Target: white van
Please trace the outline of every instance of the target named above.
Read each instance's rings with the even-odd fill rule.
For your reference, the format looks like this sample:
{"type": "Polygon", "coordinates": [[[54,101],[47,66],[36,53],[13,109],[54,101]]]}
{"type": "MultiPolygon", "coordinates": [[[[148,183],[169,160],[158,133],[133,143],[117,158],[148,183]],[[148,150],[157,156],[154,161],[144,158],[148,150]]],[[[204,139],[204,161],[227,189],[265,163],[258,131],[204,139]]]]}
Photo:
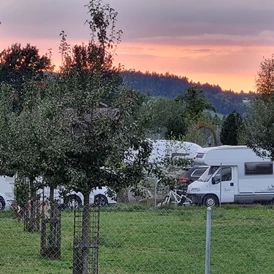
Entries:
{"type": "Polygon", "coordinates": [[[268,158],[258,157],[254,151],[246,146],[219,146],[200,149],[197,153],[194,162],[198,165],[207,165],[208,167],[200,178],[189,185],[187,189],[187,197],[191,199],[193,203],[198,205],[213,206],[223,203],[252,203],[256,202],[263,203],[274,203],[274,183],[273,162],[268,158]]]}
{"type": "Polygon", "coordinates": [[[15,181],[14,177],[2,176],[0,176],[0,210],[9,209],[11,205],[14,200],[14,181],[15,181]]]}

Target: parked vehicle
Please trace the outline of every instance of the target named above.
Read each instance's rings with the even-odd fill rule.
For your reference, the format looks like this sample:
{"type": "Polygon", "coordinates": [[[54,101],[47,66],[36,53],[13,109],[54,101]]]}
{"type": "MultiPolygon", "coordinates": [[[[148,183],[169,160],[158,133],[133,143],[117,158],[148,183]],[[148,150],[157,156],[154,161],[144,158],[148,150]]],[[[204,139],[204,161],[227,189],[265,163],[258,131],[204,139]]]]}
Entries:
{"type": "Polygon", "coordinates": [[[14,200],[14,181],[15,181],[14,177],[2,176],[0,176],[0,210],[9,209],[11,205],[14,200]]]}
{"type": "MultiPolygon", "coordinates": [[[[64,188],[61,187],[60,189],[55,189],[54,192],[54,198],[60,205],[61,206],[65,208],[75,208],[83,206],[84,202],[84,198],[82,193],[81,192],[77,192],[71,191],[68,193],[65,192],[64,188]]],[[[116,194],[112,190],[105,186],[101,187],[97,187],[93,190],[90,193],[89,199],[89,203],[92,207],[92,205],[101,206],[106,206],[110,204],[114,204],[117,203],[116,200],[116,194]]],[[[46,187],[42,190],[40,190],[40,195],[42,196],[43,194],[43,199],[49,199],[50,191],[49,187],[46,187]]]]}
{"type": "Polygon", "coordinates": [[[194,161],[198,165],[207,165],[208,167],[199,179],[188,185],[187,192],[187,197],[191,199],[194,204],[209,206],[215,206],[221,203],[253,203],[257,202],[262,203],[274,203],[274,185],[273,162],[268,158],[259,157],[252,149],[245,146],[220,146],[216,147],[204,148],[198,151],[194,161]]]}
{"type": "Polygon", "coordinates": [[[198,180],[203,173],[205,172],[208,167],[209,166],[205,166],[195,165],[186,170],[181,174],[177,177],[177,181],[179,185],[188,185],[194,181],[198,180]]]}

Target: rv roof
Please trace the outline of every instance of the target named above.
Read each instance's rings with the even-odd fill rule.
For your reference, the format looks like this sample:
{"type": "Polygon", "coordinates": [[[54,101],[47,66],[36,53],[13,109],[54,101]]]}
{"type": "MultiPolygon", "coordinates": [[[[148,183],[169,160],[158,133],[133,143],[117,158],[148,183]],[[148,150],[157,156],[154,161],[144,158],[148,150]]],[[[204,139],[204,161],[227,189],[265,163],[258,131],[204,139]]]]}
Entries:
{"type": "Polygon", "coordinates": [[[209,151],[209,150],[220,149],[236,149],[243,148],[247,148],[247,146],[235,146],[225,145],[221,145],[223,146],[209,147],[204,147],[198,150],[197,152],[201,152],[205,153],[209,151]]]}
{"type": "Polygon", "coordinates": [[[217,147],[211,147],[205,148],[198,150],[194,161],[195,161],[196,164],[217,165],[221,164],[228,165],[235,165],[238,163],[245,161],[260,161],[269,160],[271,159],[264,158],[264,159],[256,155],[256,153],[250,148],[246,146],[221,146],[217,147]],[[238,151],[241,150],[241,152],[238,151]]]}

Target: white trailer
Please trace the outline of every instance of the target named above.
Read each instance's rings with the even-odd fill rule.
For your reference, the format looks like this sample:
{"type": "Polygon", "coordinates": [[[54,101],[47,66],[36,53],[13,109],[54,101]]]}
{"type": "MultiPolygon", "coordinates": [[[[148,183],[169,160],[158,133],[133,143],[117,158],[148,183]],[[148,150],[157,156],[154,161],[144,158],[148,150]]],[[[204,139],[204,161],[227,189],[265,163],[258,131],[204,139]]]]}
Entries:
{"type": "Polygon", "coordinates": [[[14,177],[2,176],[0,176],[0,210],[9,209],[11,205],[14,200],[14,181],[15,181],[14,177]]]}
{"type": "Polygon", "coordinates": [[[272,159],[259,157],[252,149],[245,146],[219,146],[200,149],[197,153],[194,162],[199,165],[208,165],[207,169],[200,178],[189,185],[187,191],[187,196],[191,199],[194,204],[209,206],[219,205],[221,203],[274,203],[274,182],[273,163],[272,159]]]}

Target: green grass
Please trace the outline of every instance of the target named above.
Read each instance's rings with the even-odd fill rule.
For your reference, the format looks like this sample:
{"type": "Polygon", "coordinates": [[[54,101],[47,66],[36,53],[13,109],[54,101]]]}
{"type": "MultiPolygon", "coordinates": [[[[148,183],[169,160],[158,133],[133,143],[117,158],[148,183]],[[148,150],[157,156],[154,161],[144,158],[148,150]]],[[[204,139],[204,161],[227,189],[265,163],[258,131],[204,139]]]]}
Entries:
{"type": "MultiPolygon", "coordinates": [[[[141,205],[118,205],[101,210],[100,216],[99,274],[122,273],[135,274],[170,273],[174,274],[189,273],[204,273],[205,252],[206,208],[192,207],[160,208],[146,208],[141,205]]],[[[274,209],[270,206],[254,206],[242,207],[235,205],[212,209],[211,248],[211,258],[210,273],[214,274],[227,273],[235,274],[240,273],[272,274],[274,267],[274,209]]],[[[62,248],[60,260],[42,259],[39,254],[40,246],[40,233],[23,232],[23,224],[12,218],[12,214],[8,212],[0,212],[0,273],[14,274],[25,273],[52,273],[57,274],[72,273],[73,213],[63,211],[62,216],[62,248]]]]}

